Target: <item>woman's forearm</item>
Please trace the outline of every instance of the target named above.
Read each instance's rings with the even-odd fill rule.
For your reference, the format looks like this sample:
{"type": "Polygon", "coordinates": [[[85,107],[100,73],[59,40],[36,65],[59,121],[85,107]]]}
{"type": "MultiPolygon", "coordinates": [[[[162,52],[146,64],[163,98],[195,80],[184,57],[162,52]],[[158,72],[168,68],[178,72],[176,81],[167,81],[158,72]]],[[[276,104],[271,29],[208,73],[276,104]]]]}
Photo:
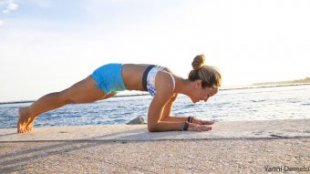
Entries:
{"type": "Polygon", "coordinates": [[[176,122],[165,121],[161,121],[155,124],[148,124],[148,129],[150,132],[154,132],[171,131],[179,131],[183,130],[184,125],[185,121],[181,122],[182,121],[176,122]]]}
{"type": "Polygon", "coordinates": [[[181,116],[183,117],[179,116],[167,116],[169,117],[165,117],[162,121],[173,122],[182,122],[183,123],[188,120],[188,117],[181,116]]]}

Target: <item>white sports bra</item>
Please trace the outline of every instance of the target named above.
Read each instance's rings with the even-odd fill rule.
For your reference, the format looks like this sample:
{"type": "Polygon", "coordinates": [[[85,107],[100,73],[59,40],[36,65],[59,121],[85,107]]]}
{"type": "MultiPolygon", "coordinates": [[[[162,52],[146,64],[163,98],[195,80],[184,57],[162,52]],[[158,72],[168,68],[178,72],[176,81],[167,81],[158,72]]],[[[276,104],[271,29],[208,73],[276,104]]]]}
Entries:
{"type": "MultiPolygon", "coordinates": [[[[159,71],[164,71],[165,67],[154,65],[156,66],[152,66],[149,70],[149,72],[147,72],[146,85],[147,91],[151,94],[149,95],[154,96],[156,95],[155,80],[156,76],[159,71]]],[[[175,87],[175,79],[171,73],[169,71],[168,73],[170,76],[172,80],[173,86],[173,91],[175,87]]]]}

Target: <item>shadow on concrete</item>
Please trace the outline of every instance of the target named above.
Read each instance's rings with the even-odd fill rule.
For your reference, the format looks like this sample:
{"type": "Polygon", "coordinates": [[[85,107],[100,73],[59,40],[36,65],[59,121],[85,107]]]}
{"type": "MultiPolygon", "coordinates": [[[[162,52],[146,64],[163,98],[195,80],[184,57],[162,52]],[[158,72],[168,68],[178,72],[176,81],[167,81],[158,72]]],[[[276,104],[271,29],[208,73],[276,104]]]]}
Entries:
{"type": "MultiPolygon", "coordinates": [[[[20,172],[24,170],[27,164],[28,164],[35,160],[45,158],[56,155],[61,155],[65,153],[74,151],[82,149],[91,148],[102,144],[113,143],[128,143],[127,141],[107,140],[95,140],[97,139],[119,135],[125,132],[118,132],[116,133],[110,134],[102,136],[94,137],[90,137],[89,139],[77,140],[42,140],[20,141],[1,141],[0,144],[24,143],[27,147],[28,144],[31,145],[31,143],[51,143],[53,144],[41,147],[28,147],[12,152],[0,155],[0,173],[5,173],[20,172]],[[79,144],[79,146],[75,145],[79,144]]],[[[126,131],[126,133],[133,133],[140,129],[134,129],[136,130],[126,131]]],[[[146,134],[147,132],[143,133],[146,134]]]]}
{"type": "MultiPolygon", "coordinates": [[[[6,134],[1,134],[0,137],[2,137],[14,135],[19,134],[17,133],[8,133],[6,134]]],[[[0,142],[1,142],[1,141],[0,140],[0,142]]]]}

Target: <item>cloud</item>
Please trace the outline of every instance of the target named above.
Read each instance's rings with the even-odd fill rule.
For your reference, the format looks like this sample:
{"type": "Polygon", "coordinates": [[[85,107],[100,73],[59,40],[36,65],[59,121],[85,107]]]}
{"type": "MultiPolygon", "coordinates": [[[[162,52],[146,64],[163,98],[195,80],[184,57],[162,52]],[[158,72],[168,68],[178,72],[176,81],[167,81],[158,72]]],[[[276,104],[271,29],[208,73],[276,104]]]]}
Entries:
{"type": "Polygon", "coordinates": [[[3,25],[3,21],[0,20],[0,27],[3,25]]]}
{"type": "Polygon", "coordinates": [[[0,5],[3,4],[5,5],[5,9],[3,10],[2,11],[3,14],[7,14],[11,12],[12,11],[14,11],[18,9],[19,5],[13,0],[3,0],[0,5]]]}

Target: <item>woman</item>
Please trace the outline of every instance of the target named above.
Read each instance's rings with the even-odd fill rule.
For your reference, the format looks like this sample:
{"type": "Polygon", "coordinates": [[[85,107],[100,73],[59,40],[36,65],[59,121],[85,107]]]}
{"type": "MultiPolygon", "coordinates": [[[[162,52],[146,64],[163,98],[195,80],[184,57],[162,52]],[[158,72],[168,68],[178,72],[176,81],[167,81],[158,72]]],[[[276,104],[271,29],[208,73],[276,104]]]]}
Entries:
{"type": "Polygon", "coordinates": [[[33,127],[33,122],[37,116],[48,111],[61,107],[68,104],[79,103],[88,103],[114,96],[116,91],[129,90],[133,90],[148,91],[153,97],[148,110],[147,121],[147,127],[150,132],[165,131],[187,130],[192,131],[208,131],[212,129],[210,125],[214,122],[201,120],[191,117],[177,117],[171,116],[171,111],[173,103],[179,93],[186,95],[195,103],[202,100],[206,102],[208,98],[216,94],[221,83],[221,74],[213,67],[204,65],[205,58],[204,55],[199,55],[194,58],[192,65],[194,69],[189,74],[188,79],[184,79],[173,74],[169,69],[155,65],[119,64],[110,64],[104,65],[95,70],[92,75],[68,88],[62,91],[48,94],[40,98],[28,107],[19,108],[19,119],[17,125],[18,133],[22,133],[31,132],[33,127]]]}

